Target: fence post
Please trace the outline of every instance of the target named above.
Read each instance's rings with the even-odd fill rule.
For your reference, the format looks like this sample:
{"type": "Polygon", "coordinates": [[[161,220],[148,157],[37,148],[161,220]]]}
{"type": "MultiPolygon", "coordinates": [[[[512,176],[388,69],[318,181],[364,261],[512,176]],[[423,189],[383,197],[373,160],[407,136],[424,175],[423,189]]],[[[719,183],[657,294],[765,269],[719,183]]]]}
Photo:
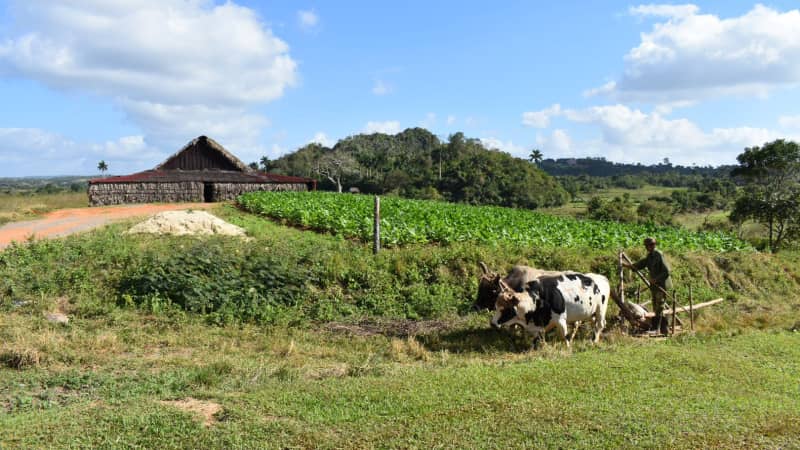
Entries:
{"type": "Polygon", "coordinates": [[[376,254],[380,251],[380,200],[379,196],[374,196],[374,210],[373,245],[373,253],[376,254]]]}
{"type": "Polygon", "coordinates": [[[673,293],[672,300],[672,323],[670,336],[674,336],[675,332],[676,320],[676,309],[677,307],[675,295],[673,293]]]}
{"type": "Polygon", "coordinates": [[[690,314],[690,327],[691,331],[694,331],[694,320],[693,303],[692,286],[693,285],[689,284],[689,302],[690,310],[689,308],[690,314]]]}

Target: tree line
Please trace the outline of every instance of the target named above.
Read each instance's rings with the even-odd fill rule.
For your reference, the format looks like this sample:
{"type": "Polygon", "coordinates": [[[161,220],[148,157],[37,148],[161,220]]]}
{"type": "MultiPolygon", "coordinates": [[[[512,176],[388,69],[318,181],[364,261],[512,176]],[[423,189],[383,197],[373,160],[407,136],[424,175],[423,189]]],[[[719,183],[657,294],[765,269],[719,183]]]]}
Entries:
{"type": "Polygon", "coordinates": [[[601,158],[545,159],[540,151],[534,149],[527,161],[497,150],[488,149],[477,139],[467,138],[461,132],[450,135],[446,142],[423,128],[411,128],[395,135],[378,133],[354,135],[341,140],[331,147],[312,143],[273,161],[265,157],[250,166],[275,173],[316,178],[321,189],[378,194],[395,194],[409,198],[436,199],[474,204],[486,204],[531,209],[564,205],[569,200],[612,187],[635,189],[648,185],[687,188],[673,192],[667,197],[652,197],[637,205],[627,196],[606,200],[594,197],[587,200],[588,215],[593,218],[622,221],[639,221],[669,224],[674,213],[719,210],[729,210],[732,225],[754,220],[766,228],[765,247],[775,251],[800,240],[800,147],[797,143],[780,139],[760,146],[747,148],[737,157],[738,165],[707,167],[672,165],[667,158],[655,165],[613,163],[601,158]]]}
{"type": "Polygon", "coordinates": [[[331,148],[314,142],[273,161],[261,160],[260,168],[276,173],[317,178],[320,188],[339,191],[351,190],[363,193],[394,194],[409,198],[424,199],[436,199],[474,204],[487,204],[530,209],[562,205],[571,197],[557,180],[529,162],[497,150],[488,149],[477,139],[467,138],[460,132],[450,135],[445,143],[436,136],[423,128],[409,128],[395,135],[378,133],[353,135],[339,141],[331,148]]]}

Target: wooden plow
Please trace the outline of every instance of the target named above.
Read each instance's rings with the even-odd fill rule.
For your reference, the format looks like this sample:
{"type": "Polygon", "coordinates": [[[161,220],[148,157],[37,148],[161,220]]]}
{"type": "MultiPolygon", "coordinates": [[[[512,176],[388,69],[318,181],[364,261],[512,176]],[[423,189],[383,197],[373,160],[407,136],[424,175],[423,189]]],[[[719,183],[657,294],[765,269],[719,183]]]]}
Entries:
{"type": "MultiPolygon", "coordinates": [[[[619,308],[621,316],[631,325],[631,334],[638,335],[648,334],[651,327],[651,321],[656,314],[647,310],[642,304],[626,301],[624,287],[624,267],[622,263],[623,259],[630,264],[633,263],[624,252],[620,251],[618,260],[619,272],[619,284],[616,295],[611,295],[619,308]]],[[[666,294],[668,305],[671,301],[671,307],[663,309],[663,317],[671,319],[670,335],[675,335],[676,327],[681,331],[683,324],[677,313],[689,312],[690,329],[694,331],[694,312],[699,309],[723,302],[723,297],[697,304],[693,303],[692,291],[690,284],[688,297],[689,305],[677,307],[677,298],[658,286],[656,287],[666,294]]],[[[639,270],[632,269],[644,283],[647,288],[651,288],[649,281],[639,270]]]]}

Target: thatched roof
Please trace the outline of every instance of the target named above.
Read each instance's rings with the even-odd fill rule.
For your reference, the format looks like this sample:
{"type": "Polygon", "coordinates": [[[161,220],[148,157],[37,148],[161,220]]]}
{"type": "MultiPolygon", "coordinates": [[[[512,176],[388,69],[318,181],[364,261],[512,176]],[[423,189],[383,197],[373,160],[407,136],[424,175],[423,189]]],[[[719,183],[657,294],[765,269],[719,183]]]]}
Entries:
{"type": "Polygon", "coordinates": [[[109,183],[128,183],[151,182],[159,183],[193,181],[224,183],[260,183],[297,184],[302,183],[316,186],[316,181],[308,178],[289,176],[260,172],[249,167],[214,140],[205,136],[200,136],[188,143],[182,148],[153,169],[128,175],[94,179],[90,180],[88,184],[109,183]]]}
{"type": "MultiPolygon", "coordinates": [[[[153,170],[168,170],[172,169],[189,170],[197,169],[195,168],[181,167],[187,158],[194,154],[204,154],[208,157],[216,158],[220,158],[229,165],[224,169],[231,169],[243,172],[252,172],[253,170],[218,143],[212,139],[202,135],[187,143],[184,147],[157,166],[153,170]]],[[[224,167],[218,167],[220,170],[224,167]]]]}

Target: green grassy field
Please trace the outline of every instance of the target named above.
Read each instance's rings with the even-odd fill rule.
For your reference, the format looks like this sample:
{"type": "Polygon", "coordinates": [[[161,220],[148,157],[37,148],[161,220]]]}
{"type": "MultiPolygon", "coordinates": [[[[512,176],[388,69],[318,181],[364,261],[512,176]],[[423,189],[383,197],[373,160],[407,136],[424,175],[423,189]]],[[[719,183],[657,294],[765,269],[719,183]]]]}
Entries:
{"type": "MultiPolygon", "coordinates": [[[[128,224],[117,224],[91,233],[7,248],[0,256],[0,448],[795,448],[800,446],[800,276],[800,253],[771,255],[752,252],[669,254],[680,296],[691,282],[696,301],[722,296],[726,302],[700,311],[696,331],[665,340],[628,338],[614,322],[615,308],[609,308],[609,328],[598,346],[591,346],[582,331],[571,352],[557,341],[533,351],[527,339],[488,329],[489,313],[467,312],[477,287],[480,260],[501,271],[516,263],[606,273],[616,284],[613,252],[589,249],[542,249],[516,245],[476,245],[471,243],[391,249],[374,256],[367,244],[285,227],[222,205],[215,213],[247,229],[253,240],[125,236],[128,224]],[[269,316],[238,315],[211,301],[196,312],[154,294],[132,295],[160,285],[163,273],[197,290],[197,296],[226,295],[242,309],[267,308],[269,316]],[[298,282],[284,271],[303,274],[302,290],[254,292],[229,282],[236,270],[260,270],[259,261],[274,265],[263,275],[298,282]],[[191,399],[218,409],[205,426],[203,417],[170,402],[191,399]],[[68,326],[46,322],[44,312],[62,311],[72,318],[68,326]],[[171,269],[181,255],[196,255],[197,263],[171,269]],[[216,285],[242,290],[241,295],[214,290],[216,285]]],[[[624,249],[634,258],[642,255],[639,248],[624,249]]]]}
{"type": "MultiPolygon", "coordinates": [[[[506,338],[486,329],[484,317],[448,321],[446,328],[413,336],[394,335],[385,324],[384,335],[361,335],[382,327],[265,328],[248,326],[213,327],[185,317],[147,315],[120,311],[104,318],[78,318],[66,328],[45,323],[40,317],[17,313],[1,315],[3,338],[19,351],[26,347],[31,363],[20,369],[0,368],[1,444],[4,448],[422,448],[793,448],[800,445],[800,398],[797,381],[800,376],[800,332],[760,331],[679,337],[668,341],[632,340],[612,331],[598,348],[581,343],[570,353],[555,344],[538,351],[525,351],[521,340],[515,349],[506,338]],[[164,402],[192,398],[221,408],[206,427],[201,416],[164,402]]],[[[0,359],[9,357],[8,343],[0,359]]]]}

